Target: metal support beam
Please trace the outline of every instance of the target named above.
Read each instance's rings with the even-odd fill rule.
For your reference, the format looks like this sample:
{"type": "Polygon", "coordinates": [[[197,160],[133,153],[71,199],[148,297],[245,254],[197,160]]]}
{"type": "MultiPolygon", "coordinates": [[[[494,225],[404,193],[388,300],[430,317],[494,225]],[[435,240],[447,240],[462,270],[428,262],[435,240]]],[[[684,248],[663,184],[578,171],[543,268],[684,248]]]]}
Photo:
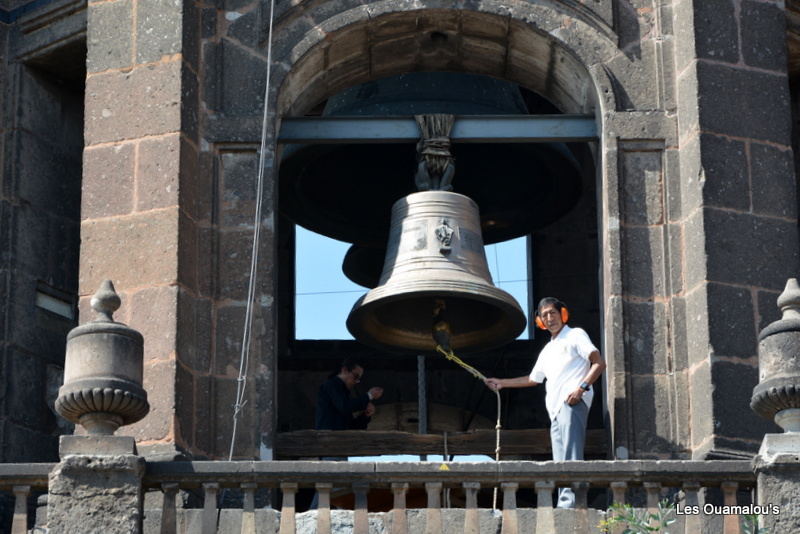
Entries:
{"type": "MultiPolygon", "coordinates": [[[[532,115],[500,116],[474,115],[470,116],[456,116],[450,138],[452,142],[467,143],[523,143],[546,142],[589,142],[598,140],[596,121],[594,115],[532,115]]],[[[419,141],[421,133],[413,116],[381,117],[366,116],[362,117],[318,117],[282,118],[278,142],[299,144],[314,143],[410,143],[419,141]]]]}

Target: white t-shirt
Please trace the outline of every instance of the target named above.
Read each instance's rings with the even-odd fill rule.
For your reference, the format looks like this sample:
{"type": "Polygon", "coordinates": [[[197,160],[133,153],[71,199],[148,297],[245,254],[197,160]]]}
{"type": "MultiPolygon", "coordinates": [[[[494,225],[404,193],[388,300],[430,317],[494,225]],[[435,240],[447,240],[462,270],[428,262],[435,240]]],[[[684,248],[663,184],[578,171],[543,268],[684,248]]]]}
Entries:
{"type": "MultiPolygon", "coordinates": [[[[538,383],[543,383],[547,378],[546,389],[546,407],[551,420],[554,420],[569,394],[580,386],[591,366],[589,359],[591,353],[598,350],[593,344],[584,330],[579,328],[573,328],[565,325],[556,338],[552,339],[542,350],[530,374],[531,379],[538,383]]],[[[591,407],[594,391],[591,387],[582,397],[587,406],[591,407]]]]}

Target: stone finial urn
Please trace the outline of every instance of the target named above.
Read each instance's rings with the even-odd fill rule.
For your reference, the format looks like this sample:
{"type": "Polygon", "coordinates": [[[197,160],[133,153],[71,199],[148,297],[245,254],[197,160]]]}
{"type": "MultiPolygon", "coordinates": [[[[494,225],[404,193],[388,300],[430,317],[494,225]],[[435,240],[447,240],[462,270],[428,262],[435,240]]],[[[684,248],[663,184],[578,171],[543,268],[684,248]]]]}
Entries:
{"type": "Polygon", "coordinates": [[[777,303],[783,314],[782,319],[772,323],[762,330],[759,337],[759,384],[754,388],[751,403],[753,411],[766,419],[773,420],[787,432],[800,432],[800,288],[797,279],[789,279],[783,293],[779,296],[777,303]]]}
{"type": "Polygon", "coordinates": [[[113,320],[112,315],[120,306],[120,300],[110,280],[105,280],[90,302],[98,317],[92,322],[76,327],[68,333],[64,374],[64,383],[55,402],[55,408],[65,419],[81,425],[91,434],[111,435],[121,426],[132,424],[144,418],[150,409],[146,392],[143,388],[143,337],[139,332],[113,320]]]}

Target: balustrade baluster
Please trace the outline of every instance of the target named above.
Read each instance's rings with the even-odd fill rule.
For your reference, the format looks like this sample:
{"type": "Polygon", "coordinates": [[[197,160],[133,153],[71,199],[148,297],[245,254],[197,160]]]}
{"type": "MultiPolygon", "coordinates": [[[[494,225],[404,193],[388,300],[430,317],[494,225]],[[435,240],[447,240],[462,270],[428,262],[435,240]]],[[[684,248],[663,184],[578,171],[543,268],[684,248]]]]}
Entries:
{"type": "Polygon", "coordinates": [[[280,486],[283,496],[283,505],[281,511],[281,516],[279,534],[296,534],[296,521],[295,514],[296,508],[295,501],[295,497],[298,490],[298,483],[281,483],[280,486]]]}
{"type": "Polygon", "coordinates": [[[316,534],[331,534],[330,496],[333,487],[333,483],[316,483],[316,489],[318,497],[317,514],[317,521],[316,534]]]}
{"type": "Polygon", "coordinates": [[[177,530],[176,501],[176,496],[180,486],[176,483],[162,483],[161,488],[163,495],[161,521],[160,534],[176,534],[177,530]]]}
{"type": "Polygon", "coordinates": [[[354,534],[369,534],[369,528],[368,501],[367,494],[370,486],[366,483],[354,483],[353,488],[355,495],[354,526],[354,534]]]}
{"type": "Polygon", "coordinates": [[[502,483],[501,486],[504,495],[503,504],[503,510],[501,534],[518,534],[519,531],[518,522],[516,500],[516,492],[519,486],[518,483],[502,483]]]}
{"type": "Polygon", "coordinates": [[[646,491],[647,495],[647,504],[648,514],[658,513],[659,497],[660,496],[661,484],[657,482],[644,482],[643,485],[646,491]]]}
{"type": "MultiPolygon", "coordinates": [[[[626,501],[626,493],[628,485],[627,482],[618,481],[610,482],[610,490],[611,488],[613,502],[619,505],[624,505],[626,501]]],[[[620,534],[624,531],[625,527],[624,525],[618,525],[612,532],[612,534],[620,534]]],[[[613,512],[608,511],[608,514],[612,514],[613,512]]]]}
{"type": "MultiPolygon", "coordinates": [[[[701,487],[700,483],[695,481],[684,482],[682,487],[685,494],[685,505],[688,507],[698,507],[695,509],[700,510],[699,505],[698,491],[701,487]]],[[[691,513],[685,516],[685,532],[690,533],[698,533],[702,532],[701,517],[703,516],[699,513],[691,513]]]]}
{"type": "Polygon", "coordinates": [[[590,531],[588,513],[588,494],[589,482],[575,482],[571,484],[575,499],[575,503],[573,533],[578,534],[583,534],[590,531]]]}
{"type": "Polygon", "coordinates": [[[553,497],[552,493],[555,487],[554,481],[540,481],[535,483],[537,495],[537,507],[536,532],[541,534],[555,532],[555,526],[553,504],[553,497]]]}
{"type": "Polygon", "coordinates": [[[466,497],[466,504],[464,530],[464,534],[480,534],[480,524],[477,505],[477,494],[480,488],[480,483],[468,482],[462,483],[466,497]]]}
{"type": "Polygon", "coordinates": [[[406,508],[406,496],[408,488],[408,483],[392,483],[392,491],[394,496],[392,530],[392,534],[408,534],[408,526],[406,508]]]}
{"type": "Polygon", "coordinates": [[[257,484],[253,482],[245,482],[240,484],[244,494],[241,529],[241,534],[255,534],[255,489],[257,488],[257,484]]]}
{"type": "Polygon", "coordinates": [[[426,528],[426,534],[442,534],[441,497],[442,483],[425,483],[425,487],[428,499],[427,507],[426,528]]]}
{"type": "Polygon", "coordinates": [[[13,486],[12,490],[15,496],[15,504],[11,534],[25,534],[28,532],[27,525],[28,520],[27,505],[27,499],[30,493],[30,486],[13,486]]]}
{"type": "MultiPolygon", "coordinates": [[[[720,484],[724,497],[724,506],[733,506],[737,505],[736,493],[738,489],[738,482],[724,482],[720,484]]],[[[724,514],[723,531],[724,534],[739,534],[740,532],[739,514],[724,514]]]]}
{"type": "Polygon", "coordinates": [[[215,534],[217,530],[217,495],[220,485],[217,483],[203,483],[204,493],[204,506],[202,518],[202,534],[215,534]]]}

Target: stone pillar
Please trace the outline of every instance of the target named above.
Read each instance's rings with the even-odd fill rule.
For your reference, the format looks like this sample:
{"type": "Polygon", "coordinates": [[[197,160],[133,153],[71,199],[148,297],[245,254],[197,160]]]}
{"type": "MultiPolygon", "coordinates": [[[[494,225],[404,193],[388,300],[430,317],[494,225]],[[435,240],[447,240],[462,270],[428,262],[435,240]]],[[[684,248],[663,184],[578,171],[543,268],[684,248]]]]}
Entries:
{"type": "Polygon", "coordinates": [[[72,534],[78,532],[101,532],[111,534],[135,534],[141,532],[143,516],[141,483],[145,468],[145,461],[135,453],[135,443],[132,437],[103,435],[99,436],[62,436],[60,444],[61,461],[50,474],[48,502],[48,527],[51,534],[72,534]]]}
{"type": "Polygon", "coordinates": [[[201,383],[198,375],[208,371],[210,306],[199,301],[201,273],[212,263],[206,258],[198,259],[201,208],[212,195],[202,189],[204,182],[197,168],[198,121],[197,117],[200,27],[198,7],[192,2],[174,2],[123,0],[109,2],[89,0],[87,7],[87,63],[81,221],[80,294],[83,313],[89,293],[107,276],[129,303],[123,320],[147,336],[144,379],[155,415],[122,431],[136,436],[139,450],[151,457],[171,458],[178,451],[207,448],[195,443],[195,435],[214,435],[203,423],[208,420],[208,408],[197,404],[209,401],[208,383],[201,383]],[[205,412],[200,424],[195,422],[195,412],[205,412]]]}
{"type": "Polygon", "coordinates": [[[683,240],[680,247],[683,290],[675,300],[672,327],[677,334],[678,366],[685,366],[691,423],[691,449],[694,458],[749,458],[757,449],[764,433],[772,431],[771,425],[751,415],[741,390],[749,391],[758,381],[755,357],[756,332],[775,317],[771,304],[786,279],[798,270],[796,185],[791,144],[791,115],[786,53],[786,16],[782,2],[707,2],[680,0],[673,4],[674,20],[681,32],[675,39],[676,80],[678,91],[678,137],[680,173],[672,183],[681,196],[673,216],[683,240]]]}
{"type": "Polygon", "coordinates": [[[92,306],[99,316],[95,321],[73,329],[68,336],[65,366],[65,380],[55,404],[56,410],[67,419],[81,425],[89,432],[89,436],[61,436],[59,452],[61,460],[49,475],[48,526],[51,533],[97,532],[128,534],[141,532],[143,496],[141,485],[145,467],[144,459],[137,455],[134,437],[113,435],[119,426],[132,424],[143,418],[149,410],[146,392],[141,388],[143,340],[140,333],[111,318],[121,303],[110,282],[106,280],[92,299],[92,306]]]}
{"type": "Polygon", "coordinates": [[[796,279],[790,279],[778,300],[778,306],[782,312],[782,318],[772,323],[761,332],[759,346],[759,384],[754,388],[751,403],[751,407],[755,413],[783,427],[785,434],[765,434],[759,453],[754,460],[754,467],[758,477],[758,501],[761,527],[765,527],[773,534],[794,533],[800,529],[800,505],[795,497],[800,493],[800,287],[796,279]]]}

